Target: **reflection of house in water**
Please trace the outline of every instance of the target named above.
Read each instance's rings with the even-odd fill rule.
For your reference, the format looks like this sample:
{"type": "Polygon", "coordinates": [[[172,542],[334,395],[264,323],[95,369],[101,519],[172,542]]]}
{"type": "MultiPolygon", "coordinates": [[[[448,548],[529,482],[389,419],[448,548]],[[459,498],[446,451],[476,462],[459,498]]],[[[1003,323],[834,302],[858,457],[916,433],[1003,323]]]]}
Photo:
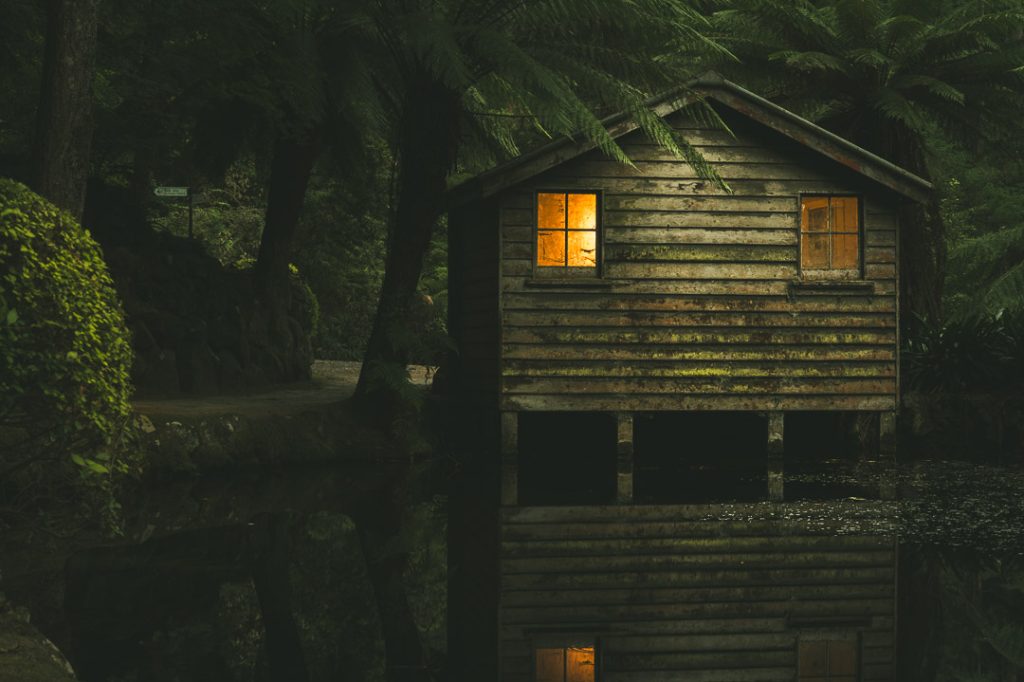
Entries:
{"type": "Polygon", "coordinates": [[[458,190],[449,218],[451,332],[459,344],[457,384],[470,431],[469,450],[486,453],[465,459],[467,485],[452,497],[452,657],[458,678],[556,682],[594,680],[891,680],[894,651],[894,548],[892,539],[866,533],[837,535],[835,523],[791,519],[783,485],[784,428],[790,416],[811,411],[878,413],[882,445],[890,445],[897,397],[897,246],[899,206],[926,197],[928,183],[728,82],[710,76],[693,84],[736,135],[712,129],[686,116],[690,94],[665,97],[656,110],[709,160],[732,191],[699,179],[691,166],[647,141],[625,118],[608,123],[637,168],[615,164],[580,141],[557,142],[478,177],[458,190]],[[736,501],[729,507],[701,504],[717,498],[736,501]]]}
{"type": "MultiPolygon", "coordinates": [[[[895,597],[895,544],[893,538],[873,534],[835,535],[836,522],[775,517],[747,520],[767,512],[765,504],[669,506],[519,507],[502,513],[500,604],[501,680],[594,680],[588,669],[563,676],[541,675],[538,652],[573,647],[596,649],[604,680],[703,680],[707,681],[788,680],[893,680],[895,597]],[[743,520],[721,520],[738,512],[743,520]]],[[[815,503],[816,511],[848,511],[825,503],[815,503]]]]}

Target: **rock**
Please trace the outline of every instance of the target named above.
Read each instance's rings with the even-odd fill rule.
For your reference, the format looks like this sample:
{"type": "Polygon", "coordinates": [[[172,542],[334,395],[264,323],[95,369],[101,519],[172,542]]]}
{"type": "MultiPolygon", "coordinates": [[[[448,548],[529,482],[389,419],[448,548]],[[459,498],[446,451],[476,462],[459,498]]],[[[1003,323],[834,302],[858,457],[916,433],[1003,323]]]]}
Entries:
{"type": "Polygon", "coordinates": [[[219,361],[219,381],[221,389],[230,391],[240,389],[246,387],[246,379],[244,370],[241,364],[234,354],[228,350],[222,350],[218,352],[219,361]]]}
{"type": "Polygon", "coordinates": [[[205,342],[205,332],[197,332],[181,340],[177,348],[177,366],[180,386],[184,392],[194,394],[208,394],[218,392],[220,387],[218,383],[220,368],[219,358],[213,352],[205,342]]]}
{"type": "Polygon", "coordinates": [[[45,637],[31,624],[27,610],[13,606],[0,595],[0,682],[72,682],[76,680],[75,672],[65,657],[50,640],[45,637]]]}
{"type": "Polygon", "coordinates": [[[315,302],[294,294],[289,311],[262,304],[254,295],[251,273],[225,268],[203,250],[201,243],[164,234],[153,234],[149,238],[111,245],[108,258],[111,274],[124,302],[127,321],[135,332],[133,344],[137,362],[133,375],[139,395],[207,394],[261,387],[269,383],[309,379],[312,359],[310,349],[315,302]],[[225,368],[221,363],[225,353],[232,355],[225,368]]]}
{"type": "Polygon", "coordinates": [[[132,370],[132,379],[138,394],[154,394],[165,395],[179,393],[181,388],[179,378],[176,353],[172,350],[161,349],[157,348],[147,353],[136,353],[132,370]]]}

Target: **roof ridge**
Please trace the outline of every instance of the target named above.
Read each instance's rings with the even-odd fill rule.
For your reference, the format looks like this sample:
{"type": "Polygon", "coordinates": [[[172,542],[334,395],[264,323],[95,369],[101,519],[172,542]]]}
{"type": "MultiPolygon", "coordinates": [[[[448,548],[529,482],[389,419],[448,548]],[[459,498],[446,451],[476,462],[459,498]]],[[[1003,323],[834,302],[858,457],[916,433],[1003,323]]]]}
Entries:
{"type": "MultiPolygon", "coordinates": [[[[707,96],[736,111],[909,198],[924,202],[933,187],[930,182],[899,166],[727,79],[714,70],[709,70],[679,86],[649,98],[644,103],[663,117],[679,111],[690,102],[684,100],[691,96],[707,96]]],[[[467,179],[449,190],[450,203],[456,204],[476,198],[485,198],[502,189],[594,149],[598,146],[577,133],[554,140],[467,179]]],[[[618,112],[602,119],[601,123],[615,139],[638,129],[639,125],[625,112],[618,112]]]]}

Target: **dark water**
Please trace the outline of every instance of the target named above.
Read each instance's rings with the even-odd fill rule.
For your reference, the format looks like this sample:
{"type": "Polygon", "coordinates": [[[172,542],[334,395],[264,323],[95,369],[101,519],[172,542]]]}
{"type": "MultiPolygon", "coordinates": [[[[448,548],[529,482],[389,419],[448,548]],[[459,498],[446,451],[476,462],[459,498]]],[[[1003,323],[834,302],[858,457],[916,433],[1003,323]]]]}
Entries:
{"type": "MultiPolygon", "coordinates": [[[[752,501],[763,495],[764,478],[758,471],[698,465],[681,478],[705,482],[686,489],[707,497],[709,517],[734,528],[769,510],[772,520],[821,527],[837,535],[890,537],[897,542],[891,597],[895,621],[895,645],[867,642],[857,652],[860,677],[811,677],[797,672],[785,679],[782,664],[770,679],[825,680],[895,680],[915,682],[1018,682],[1024,679],[1024,470],[960,462],[922,461],[893,470],[881,462],[858,458],[811,459],[787,461],[784,502],[781,506],[752,501]],[[898,501],[882,499],[898,491],[898,501]]],[[[132,546],[91,550],[68,563],[64,601],[65,634],[60,642],[72,655],[85,682],[117,681],[270,680],[266,653],[269,634],[253,575],[251,519],[239,523],[173,534],[132,546]]],[[[310,680],[385,680],[385,652],[381,621],[369,576],[381,557],[367,556],[351,519],[329,506],[311,502],[307,509],[286,515],[285,571],[275,585],[288,585],[292,623],[310,680]]],[[[407,583],[412,610],[433,664],[429,679],[452,679],[445,674],[445,499],[435,496],[426,501],[410,500],[403,533],[381,546],[408,554],[407,583]]],[[[795,660],[815,653],[809,648],[791,652],[795,660]]],[[[715,680],[730,680],[726,671],[715,680]]]]}
{"type": "Polygon", "coordinates": [[[891,535],[898,541],[896,610],[897,626],[895,680],[950,682],[1015,682],[1024,679],[1024,470],[963,462],[923,461],[899,467],[894,475],[876,462],[856,462],[826,461],[789,473],[787,491],[792,497],[825,498],[834,494],[860,500],[885,487],[887,480],[895,480],[899,495],[892,529],[876,528],[873,532],[891,535]]]}

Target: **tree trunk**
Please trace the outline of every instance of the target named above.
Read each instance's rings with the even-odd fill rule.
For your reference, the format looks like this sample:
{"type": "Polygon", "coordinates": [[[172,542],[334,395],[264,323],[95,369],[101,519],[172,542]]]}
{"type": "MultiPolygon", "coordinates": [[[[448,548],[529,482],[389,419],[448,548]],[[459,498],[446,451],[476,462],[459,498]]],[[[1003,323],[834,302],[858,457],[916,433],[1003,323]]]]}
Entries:
{"type": "Polygon", "coordinates": [[[381,624],[385,650],[386,682],[421,682],[429,679],[429,670],[419,630],[416,624],[408,601],[404,575],[408,562],[408,555],[404,551],[391,554],[383,557],[375,556],[387,550],[387,545],[396,543],[396,536],[377,536],[375,532],[366,528],[364,523],[359,523],[362,548],[368,559],[368,575],[373,588],[381,624]]]}
{"type": "Polygon", "coordinates": [[[46,42],[42,81],[33,148],[33,184],[36,191],[80,220],[83,212],[92,134],[92,80],[94,76],[97,29],[98,0],[50,0],[48,7],[46,42]]]}
{"type": "Polygon", "coordinates": [[[402,118],[399,134],[398,177],[395,200],[396,208],[387,251],[384,279],[374,323],[365,353],[355,397],[365,406],[372,394],[387,400],[395,393],[381,381],[380,364],[404,370],[408,360],[408,328],[411,308],[435,227],[444,210],[447,178],[457,155],[459,101],[457,96],[437,84],[427,82],[411,89],[406,95],[407,109],[402,118]]]}
{"type": "Polygon", "coordinates": [[[388,482],[373,502],[362,507],[355,514],[356,527],[367,566],[368,577],[373,588],[384,640],[386,677],[387,682],[425,682],[430,679],[429,668],[419,629],[412,614],[406,589],[405,574],[408,564],[407,540],[402,537],[403,517],[402,491],[408,483],[406,472],[388,482]]]}
{"type": "Polygon", "coordinates": [[[260,606],[262,620],[266,635],[266,649],[270,678],[274,682],[308,682],[309,678],[298,625],[292,608],[289,571],[290,547],[288,519],[285,515],[266,514],[255,520],[249,533],[250,553],[250,569],[260,606]]]}
{"type": "Polygon", "coordinates": [[[944,284],[946,248],[943,223],[939,211],[937,198],[933,197],[926,206],[911,204],[905,205],[900,211],[900,254],[901,268],[900,285],[902,333],[910,338],[918,337],[922,327],[942,323],[942,295],[944,284]]]}
{"type": "MultiPolygon", "coordinates": [[[[942,319],[942,296],[944,285],[946,250],[944,227],[939,210],[937,193],[933,193],[926,205],[907,203],[900,208],[900,240],[899,244],[901,331],[905,339],[919,337],[922,325],[940,324],[942,319]]],[[[882,150],[883,155],[898,165],[925,179],[931,178],[922,146],[917,136],[908,131],[897,128],[889,131],[882,150]]]]}
{"type": "Polygon", "coordinates": [[[322,129],[318,127],[296,135],[280,135],[274,144],[269,183],[265,224],[262,234],[254,274],[257,290],[266,302],[287,307],[289,296],[289,264],[304,199],[314,164],[322,149],[322,129]]]}

